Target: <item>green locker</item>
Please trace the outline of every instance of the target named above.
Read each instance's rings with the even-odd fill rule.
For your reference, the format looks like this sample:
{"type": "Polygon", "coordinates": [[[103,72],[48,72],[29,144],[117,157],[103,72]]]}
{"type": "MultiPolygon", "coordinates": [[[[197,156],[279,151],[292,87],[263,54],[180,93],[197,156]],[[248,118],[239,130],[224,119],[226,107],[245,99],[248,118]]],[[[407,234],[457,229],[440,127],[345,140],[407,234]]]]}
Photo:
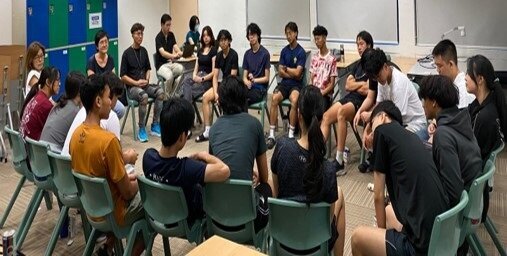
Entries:
{"type": "Polygon", "coordinates": [[[119,76],[120,72],[119,69],[120,61],[118,57],[119,56],[118,49],[118,40],[111,40],[109,43],[108,54],[114,59],[115,63],[115,68],[116,74],[118,74],[119,76]]]}
{"type": "Polygon", "coordinates": [[[77,46],[79,47],[74,47],[69,49],[69,71],[79,71],[86,75],[87,56],[86,55],[86,46],[77,46]]]}
{"type": "MultiPolygon", "coordinates": [[[[64,46],[68,44],[68,0],[49,0],[49,48],[64,46]]],[[[38,25],[42,26],[45,24],[40,24],[38,25]]]]}
{"type": "Polygon", "coordinates": [[[86,0],[86,11],[87,27],[86,25],[87,41],[90,42],[94,42],[94,38],[97,31],[98,32],[101,28],[102,30],[103,16],[102,18],[103,1],[101,0],[86,0]]]}

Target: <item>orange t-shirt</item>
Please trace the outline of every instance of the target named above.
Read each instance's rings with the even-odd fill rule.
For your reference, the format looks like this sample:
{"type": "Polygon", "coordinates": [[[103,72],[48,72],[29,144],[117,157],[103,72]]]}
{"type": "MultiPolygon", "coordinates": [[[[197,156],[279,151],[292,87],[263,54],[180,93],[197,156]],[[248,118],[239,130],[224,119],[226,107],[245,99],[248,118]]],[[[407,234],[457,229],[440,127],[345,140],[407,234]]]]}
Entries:
{"type": "Polygon", "coordinates": [[[126,174],[120,143],[116,136],[112,133],[103,129],[98,125],[93,125],[81,124],[74,132],[70,140],[69,152],[72,157],[71,165],[73,170],[79,173],[93,177],[98,177],[105,178],[108,182],[114,204],[114,215],[116,220],[119,225],[123,225],[127,202],[122,197],[117,184],[126,174]]]}

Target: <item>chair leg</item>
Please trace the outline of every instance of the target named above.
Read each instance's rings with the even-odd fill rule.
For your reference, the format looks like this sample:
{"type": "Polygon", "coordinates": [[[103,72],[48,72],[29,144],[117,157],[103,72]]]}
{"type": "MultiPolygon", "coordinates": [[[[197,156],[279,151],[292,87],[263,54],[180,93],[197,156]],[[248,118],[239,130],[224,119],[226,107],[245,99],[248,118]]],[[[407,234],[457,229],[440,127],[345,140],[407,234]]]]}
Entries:
{"type": "Polygon", "coordinates": [[[151,256],[155,238],[156,238],[157,234],[156,232],[152,232],[154,233],[150,234],[149,240],[147,244],[146,245],[146,251],[145,255],[147,256],[151,256]]]}
{"type": "Polygon", "coordinates": [[[198,109],[196,101],[193,101],[192,103],[196,116],[197,119],[200,124],[202,125],[203,121],[199,112],[199,109],[198,109]]]}
{"type": "Polygon", "coordinates": [[[83,253],[83,256],[91,256],[93,252],[93,250],[95,246],[96,239],[98,234],[96,229],[94,228],[92,228],[89,238],[86,240],[86,244],[85,249],[83,253]]]}
{"type": "Polygon", "coordinates": [[[484,224],[486,228],[486,229],[494,243],[497,249],[501,256],[506,256],[507,254],[502,244],[498,238],[497,234],[498,232],[496,229],[496,228],[489,217],[488,215],[484,224]]]}
{"type": "Polygon", "coordinates": [[[44,191],[43,194],[47,210],[52,210],[52,206],[53,198],[52,192],[48,191],[44,191]]]}
{"type": "Polygon", "coordinates": [[[37,189],[35,196],[36,196],[34,203],[30,209],[30,211],[25,213],[25,216],[23,219],[24,225],[22,229],[20,227],[19,232],[20,232],[17,239],[16,240],[16,250],[22,248],[22,245],[35,216],[41,203],[44,191],[40,189],[37,189]],[[26,221],[25,223],[25,218],[26,216],[26,221]],[[26,215],[27,213],[28,215],[27,217],[26,215]]]}
{"type": "Polygon", "coordinates": [[[164,250],[164,255],[166,256],[170,256],[171,254],[169,239],[168,237],[162,237],[164,250]]]}
{"type": "Polygon", "coordinates": [[[115,245],[114,244],[115,255],[128,255],[129,250],[125,251],[124,249],[122,239],[118,238],[116,238],[115,245]]]}
{"type": "Polygon", "coordinates": [[[135,110],[133,107],[132,112],[132,121],[133,133],[134,141],[138,140],[137,139],[136,124],[137,126],[136,121],[135,114],[135,110]]]}
{"type": "Polygon", "coordinates": [[[45,256],[51,256],[58,240],[58,238],[60,230],[68,215],[69,208],[67,206],[63,206],[63,207],[60,212],[59,218],[54,228],[47,248],[46,249],[45,256]]]}
{"type": "Polygon", "coordinates": [[[127,106],[126,111],[124,115],[120,131],[120,134],[123,134],[123,132],[126,121],[127,118],[131,107],[129,106],[127,106]]]}
{"type": "Polygon", "coordinates": [[[19,194],[21,189],[23,186],[26,179],[26,177],[24,176],[22,176],[19,181],[17,186],[10,200],[0,221],[0,229],[3,228],[3,227],[10,212],[19,194]]]}
{"type": "Polygon", "coordinates": [[[38,199],[39,195],[42,199],[42,194],[41,190],[37,189],[36,190],[32,196],[30,201],[25,212],[21,221],[19,224],[18,228],[18,232],[15,233],[15,238],[13,239],[17,242],[19,237],[26,225],[28,219],[31,213],[33,208],[35,207],[35,203],[38,199]]]}
{"type": "Polygon", "coordinates": [[[92,229],[93,229],[87,219],[85,211],[81,207],[80,212],[80,214],[82,222],[83,230],[85,238],[85,240],[86,242],[89,238],[91,234],[92,229]]]}
{"type": "Polygon", "coordinates": [[[264,122],[265,124],[264,120],[264,116],[266,108],[264,105],[261,107],[261,122],[263,130],[263,134],[265,129],[264,128],[265,125],[264,122]]]}
{"type": "Polygon", "coordinates": [[[484,248],[481,243],[476,234],[474,233],[471,234],[466,237],[474,256],[481,256],[486,255],[484,248]]]}
{"type": "Polygon", "coordinates": [[[148,108],[145,116],[144,124],[146,127],[148,120],[149,114],[151,110],[152,106],[153,103],[149,103],[151,104],[148,104],[148,108]]]}

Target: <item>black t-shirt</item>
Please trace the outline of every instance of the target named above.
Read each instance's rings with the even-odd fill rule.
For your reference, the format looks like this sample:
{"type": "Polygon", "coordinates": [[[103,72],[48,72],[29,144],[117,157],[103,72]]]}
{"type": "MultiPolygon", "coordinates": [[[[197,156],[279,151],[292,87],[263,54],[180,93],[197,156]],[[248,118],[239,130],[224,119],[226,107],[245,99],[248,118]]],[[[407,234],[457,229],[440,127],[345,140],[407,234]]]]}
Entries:
{"type": "MultiPolygon", "coordinates": [[[[307,201],[306,195],[303,184],[306,166],[309,160],[309,152],[300,146],[295,139],[290,139],[286,136],[278,138],[271,162],[271,171],[278,176],[278,198],[292,200],[306,203],[307,201]]],[[[322,181],[323,181],[319,197],[315,202],[325,202],[330,204],[335,202],[338,198],[337,183],[335,171],[328,161],[324,161],[322,170],[323,172],[322,181]]]]}
{"type": "Polygon", "coordinates": [[[165,51],[170,52],[168,53],[173,53],[173,46],[177,43],[174,34],[171,32],[168,33],[167,37],[165,37],[161,30],[157,35],[155,39],[156,47],[156,61],[155,65],[157,70],[159,69],[161,65],[165,64],[168,60],[162,56],[159,51],[160,48],[163,47],[165,51]]]}
{"type": "Polygon", "coordinates": [[[200,51],[199,50],[197,55],[198,59],[198,62],[199,66],[198,71],[201,72],[201,71],[206,73],[207,74],[211,73],[212,71],[212,58],[216,56],[217,55],[217,51],[215,47],[212,47],[208,53],[207,54],[203,54],[202,49],[200,51]]]}
{"type": "Polygon", "coordinates": [[[173,186],[181,187],[183,190],[189,212],[189,219],[192,220],[203,216],[202,187],[204,184],[204,180],[206,164],[186,157],[182,158],[175,157],[169,158],[164,158],[159,155],[158,151],[152,148],[150,148],[145,151],[143,158],[143,171],[146,177],[157,182],[173,186]]]}
{"type": "Polygon", "coordinates": [[[238,55],[236,51],[234,49],[230,48],[227,56],[224,59],[223,52],[223,51],[218,52],[218,53],[215,60],[215,68],[221,70],[224,78],[230,75],[232,69],[238,69],[238,55]]]}
{"type": "Polygon", "coordinates": [[[418,254],[427,254],[433,224],[435,217],[449,209],[448,199],[432,157],[432,152],[426,148],[415,134],[403,128],[400,124],[393,122],[381,125],[375,128],[373,146],[373,170],[385,174],[385,179],[390,198],[396,217],[403,226],[403,231],[406,235],[418,254]]]}
{"type": "Polygon", "coordinates": [[[135,80],[144,79],[146,78],[146,73],[150,71],[151,67],[147,50],[142,45],[139,49],[135,49],[131,47],[127,48],[124,52],[122,56],[121,66],[120,71],[120,77],[126,75],[135,80]]]}
{"type": "Polygon", "coordinates": [[[105,66],[103,67],[100,66],[97,61],[94,53],[88,60],[87,66],[87,70],[92,70],[95,74],[99,75],[107,72],[111,72],[115,67],[115,63],[113,58],[109,55],[107,55],[107,61],[105,66]]]}

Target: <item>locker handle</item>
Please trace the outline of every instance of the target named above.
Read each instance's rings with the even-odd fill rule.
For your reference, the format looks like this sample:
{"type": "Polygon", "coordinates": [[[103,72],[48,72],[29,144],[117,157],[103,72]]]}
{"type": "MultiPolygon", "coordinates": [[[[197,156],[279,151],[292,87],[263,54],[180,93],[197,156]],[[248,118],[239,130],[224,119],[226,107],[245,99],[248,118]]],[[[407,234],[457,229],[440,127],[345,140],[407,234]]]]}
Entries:
{"type": "Polygon", "coordinates": [[[32,7],[28,7],[27,12],[28,12],[28,16],[32,16],[33,12],[33,11],[32,7]]]}
{"type": "Polygon", "coordinates": [[[69,13],[72,12],[73,12],[73,4],[70,4],[68,5],[69,13]]]}
{"type": "Polygon", "coordinates": [[[52,5],[49,5],[49,14],[52,15],[54,14],[54,5],[50,4],[52,5]]]}

